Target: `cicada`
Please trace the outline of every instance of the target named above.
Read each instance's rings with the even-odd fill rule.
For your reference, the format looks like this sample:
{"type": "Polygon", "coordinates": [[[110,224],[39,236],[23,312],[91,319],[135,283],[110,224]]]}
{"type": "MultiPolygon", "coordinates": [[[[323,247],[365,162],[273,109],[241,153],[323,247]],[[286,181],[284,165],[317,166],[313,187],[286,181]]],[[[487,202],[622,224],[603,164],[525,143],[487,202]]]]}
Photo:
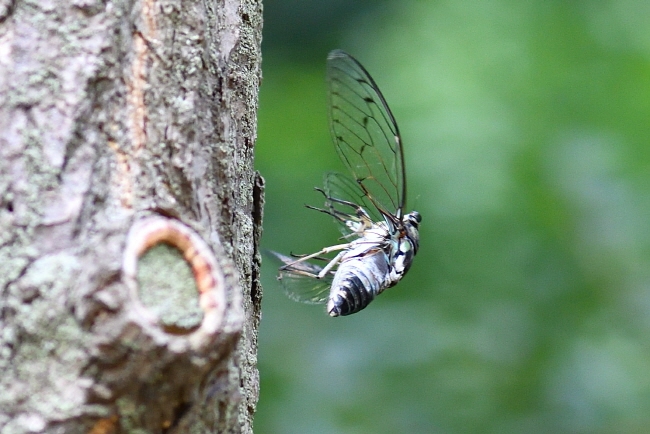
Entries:
{"type": "Polygon", "coordinates": [[[328,314],[333,317],[353,314],[363,309],[379,294],[398,283],[408,271],[418,250],[420,214],[415,210],[404,215],[406,195],[405,163],[402,141],[396,121],[382,93],[369,73],[355,58],[341,50],[334,50],[327,56],[327,76],[329,103],[329,122],[332,138],[339,156],[352,177],[337,173],[326,174],[323,188],[316,188],[325,198],[324,208],[307,207],[331,215],[340,224],[343,234],[340,243],[326,247],[312,254],[287,256],[270,252],[284,264],[279,269],[279,278],[289,298],[306,303],[325,303],[328,314]]]}

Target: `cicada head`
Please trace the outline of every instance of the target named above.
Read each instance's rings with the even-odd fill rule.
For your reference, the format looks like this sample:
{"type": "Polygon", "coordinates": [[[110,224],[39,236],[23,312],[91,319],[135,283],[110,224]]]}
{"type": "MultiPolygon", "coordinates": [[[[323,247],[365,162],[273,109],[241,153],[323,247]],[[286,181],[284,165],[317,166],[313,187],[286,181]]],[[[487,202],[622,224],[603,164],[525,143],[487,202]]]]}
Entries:
{"type": "Polygon", "coordinates": [[[418,228],[421,221],[421,217],[420,213],[416,211],[412,211],[404,216],[404,229],[407,237],[411,243],[413,247],[413,254],[415,255],[419,247],[419,233],[418,228]]]}

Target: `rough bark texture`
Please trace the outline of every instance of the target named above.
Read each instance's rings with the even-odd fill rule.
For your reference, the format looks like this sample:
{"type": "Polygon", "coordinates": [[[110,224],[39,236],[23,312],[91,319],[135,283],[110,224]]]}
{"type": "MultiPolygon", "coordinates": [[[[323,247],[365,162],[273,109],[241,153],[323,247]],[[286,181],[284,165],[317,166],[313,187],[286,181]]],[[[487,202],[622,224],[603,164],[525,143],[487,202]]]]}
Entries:
{"type": "Polygon", "coordinates": [[[263,183],[253,170],[253,147],[256,136],[257,91],[260,79],[261,0],[113,0],[0,0],[0,432],[250,432],[259,388],[256,359],[261,293],[258,280],[263,183]]]}

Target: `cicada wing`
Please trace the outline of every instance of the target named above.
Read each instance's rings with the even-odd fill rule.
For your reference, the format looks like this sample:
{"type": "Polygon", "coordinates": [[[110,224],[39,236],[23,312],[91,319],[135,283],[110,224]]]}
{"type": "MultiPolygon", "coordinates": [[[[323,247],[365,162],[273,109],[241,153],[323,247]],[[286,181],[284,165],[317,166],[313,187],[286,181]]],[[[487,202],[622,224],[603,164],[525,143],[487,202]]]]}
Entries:
{"type": "Polygon", "coordinates": [[[320,279],[313,277],[309,277],[287,270],[281,271],[278,277],[287,296],[292,300],[308,304],[321,304],[326,303],[329,297],[332,277],[328,275],[320,279]]]}
{"type": "Polygon", "coordinates": [[[364,228],[369,227],[374,222],[383,220],[383,218],[373,205],[360,187],[358,183],[352,180],[348,177],[339,173],[330,172],[325,175],[324,184],[324,191],[326,198],[325,206],[328,213],[334,217],[340,225],[341,231],[346,236],[353,233],[360,234],[364,228]]]}
{"type": "Polygon", "coordinates": [[[330,129],[338,154],[364,192],[369,195],[372,202],[384,215],[391,214],[401,219],[403,210],[406,190],[403,150],[399,130],[393,115],[376,83],[362,65],[350,55],[340,50],[330,52],[327,61],[327,76],[328,80],[330,129]]]}
{"type": "Polygon", "coordinates": [[[283,264],[279,270],[278,278],[287,296],[294,301],[310,304],[321,304],[327,302],[334,273],[332,272],[327,273],[324,277],[318,279],[318,275],[323,268],[310,262],[304,261],[295,263],[298,258],[291,257],[272,251],[267,252],[283,264]]]}

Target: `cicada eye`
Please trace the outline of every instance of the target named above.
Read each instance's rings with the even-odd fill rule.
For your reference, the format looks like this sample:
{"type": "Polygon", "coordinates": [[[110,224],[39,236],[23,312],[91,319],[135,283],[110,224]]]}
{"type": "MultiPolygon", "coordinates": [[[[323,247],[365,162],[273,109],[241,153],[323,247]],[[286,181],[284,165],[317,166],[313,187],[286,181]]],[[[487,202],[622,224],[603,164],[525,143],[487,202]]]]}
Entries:
{"type": "Polygon", "coordinates": [[[407,215],[409,220],[413,225],[417,227],[421,221],[422,219],[420,213],[416,211],[413,211],[407,215]]]}

